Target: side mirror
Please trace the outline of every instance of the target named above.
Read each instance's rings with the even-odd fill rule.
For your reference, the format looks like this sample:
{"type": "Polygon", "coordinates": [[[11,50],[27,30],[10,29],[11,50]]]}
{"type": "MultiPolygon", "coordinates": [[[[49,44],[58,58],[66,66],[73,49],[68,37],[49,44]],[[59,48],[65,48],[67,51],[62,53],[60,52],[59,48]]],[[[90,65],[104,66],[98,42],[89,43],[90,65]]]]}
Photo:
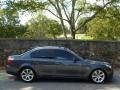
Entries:
{"type": "Polygon", "coordinates": [[[75,64],[78,60],[79,62],[79,59],[78,58],[74,58],[73,60],[75,64]]]}

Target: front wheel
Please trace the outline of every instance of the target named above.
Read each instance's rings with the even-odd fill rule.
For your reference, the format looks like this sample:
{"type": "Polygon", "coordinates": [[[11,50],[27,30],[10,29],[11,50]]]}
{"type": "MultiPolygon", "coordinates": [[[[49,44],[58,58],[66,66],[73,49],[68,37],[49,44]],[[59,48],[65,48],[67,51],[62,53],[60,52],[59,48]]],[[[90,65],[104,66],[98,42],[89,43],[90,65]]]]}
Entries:
{"type": "Polygon", "coordinates": [[[21,79],[26,82],[30,82],[34,80],[35,76],[35,74],[33,70],[29,68],[25,68],[21,70],[20,75],[21,79]]]}
{"type": "Polygon", "coordinates": [[[106,78],[106,74],[103,70],[99,69],[94,70],[91,74],[90,77],[90,78],[93,82],[99,84],[99,83],[103,83],[104,82],[106,78]]]}

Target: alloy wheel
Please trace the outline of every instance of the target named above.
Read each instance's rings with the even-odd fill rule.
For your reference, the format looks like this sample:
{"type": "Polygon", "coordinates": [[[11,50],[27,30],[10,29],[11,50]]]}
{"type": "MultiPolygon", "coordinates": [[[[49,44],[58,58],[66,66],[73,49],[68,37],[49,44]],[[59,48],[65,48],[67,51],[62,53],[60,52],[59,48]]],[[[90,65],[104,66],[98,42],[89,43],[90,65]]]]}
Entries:
{"type": "Polygon", "coordinates": [[[28,82],[33,81],[33,80],[35,76],[35,75],[32,69],[29,69],[27,68],[22,70],[20,75],[22,80],[26,82],[28,82]]]}
{"type": "Polygon", "coordinates": [[[92,73],[91,78],[93,82],[98,83],[103,83],[105,81],[106,75],[107,74],[103,73],[105,72],[99,69],[98,70],[94,70],[92,73]]]}

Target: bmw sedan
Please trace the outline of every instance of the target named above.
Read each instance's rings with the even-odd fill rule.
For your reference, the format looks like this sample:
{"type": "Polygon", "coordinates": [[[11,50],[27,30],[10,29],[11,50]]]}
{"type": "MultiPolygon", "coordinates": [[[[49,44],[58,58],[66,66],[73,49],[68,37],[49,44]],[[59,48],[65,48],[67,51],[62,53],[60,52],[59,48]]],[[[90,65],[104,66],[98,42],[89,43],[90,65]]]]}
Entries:
{"type": "Polygon", "coordinates": [[[6,68],[6,72],[13,75],[18,76],[24,81],[26,82],[30,82],[37,78],[41,76],[48,77],[68,77],[77,78],[88,79],[95,83],[103,83],[104,81],[112,79],[113,75],[113,70],[111,65],[107,62],[102,62],[93,60],[85,59],[82,58],[72,51],[68,49],[63,47],[51,46],[45,46],[43,47],[36,47],[26,52],[19,55],[13,55],[8,57],[6,68]]]}

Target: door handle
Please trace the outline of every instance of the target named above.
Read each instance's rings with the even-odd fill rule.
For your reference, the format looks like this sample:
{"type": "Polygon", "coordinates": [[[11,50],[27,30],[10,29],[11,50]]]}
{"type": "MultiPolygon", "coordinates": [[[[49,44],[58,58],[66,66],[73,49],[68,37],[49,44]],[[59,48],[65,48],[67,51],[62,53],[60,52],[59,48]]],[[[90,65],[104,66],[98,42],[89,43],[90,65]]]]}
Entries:
{"type": "Polygon", "coordinates": [[[59,62],[55,62],[55,64],[59,65],[63,65],[63,63],[59,62]]]}
{"type": "Polygon", "coordinates": [[[34,64],[39,64],[39,62],[31,62],[34,64]]]}

